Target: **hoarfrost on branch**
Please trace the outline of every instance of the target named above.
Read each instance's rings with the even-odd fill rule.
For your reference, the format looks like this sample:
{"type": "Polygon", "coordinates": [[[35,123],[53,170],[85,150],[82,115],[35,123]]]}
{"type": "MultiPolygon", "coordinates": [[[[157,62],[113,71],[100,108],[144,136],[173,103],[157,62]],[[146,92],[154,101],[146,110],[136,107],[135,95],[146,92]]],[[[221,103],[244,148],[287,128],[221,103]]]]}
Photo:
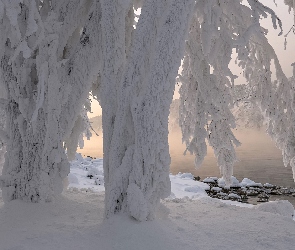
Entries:
{"type": "MultiPolygon", "coordinates": [[[[237,125],[233,115],[235,78],[228,66],[234,49],[238,54],[237,62],[244,72],[249,90],[249,101],[261,109],[268,125],[268,132],[283,152],[285,165],[291,164],[295,173],[294,94],[294,80],[286,77],[271,46],[265,37],[266,30],[260,26],[260,17],[271,16],[274,28],[281,27],[281,21],[273,11],[256,0],[248,0],[248,7],[237,0],[143,0],[35,0],[18,0],[12,1],[0,0],[0,63],[1,81],[0,112],[5,111],[5,115],[1,114],[0,127],[1,149],[6,148],[5,162],[0,182],[5,200],[21,199],[34,202],[50,201],[55,194],[62,192],[62,181],[69,172],[68,158],[72,159],[84,133],[89,137],[89,123],[86,112],[90,110],[89,92],[101,103],[104,140],[105,210],[106,217],[122,211],[141,221],[153,218],[155,209],[160,200],[170,194],[169,168],[170,162],[168,142],[168,116],[176,79],[181,83],[179,121],[188,152],[196,154],[196,167],[200,166],[207,152],[207,142],[214,150],[222,175],[229,186],[236,157],[234,148],[240,144],[231,130],[237,125]],[[277,81],[271,82],[270,60],[275,62],[277,81]],[[178,68],[182,62],[182,73],[177,77],[178,68]]],[[[291,8],[292,1],[285,1],[291,8]]]]}

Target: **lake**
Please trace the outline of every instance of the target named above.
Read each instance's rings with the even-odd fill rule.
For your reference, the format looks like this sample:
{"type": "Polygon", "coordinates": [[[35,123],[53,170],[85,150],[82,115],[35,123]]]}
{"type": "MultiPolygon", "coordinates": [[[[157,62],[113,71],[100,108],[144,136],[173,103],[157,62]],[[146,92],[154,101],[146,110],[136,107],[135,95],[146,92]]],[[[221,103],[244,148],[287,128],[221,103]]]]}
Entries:
{"type": "MultiPolygon", "coordinates": [[[[256,182],[267,183],[289,187],[295,187],[291,167],[285,168],[283,164],[281,151],[276,148],[274,143],[270,138],[262,129],[261,131],[246,129],[240,129],[234,132],[243,145],[237,148],[237,155],[239,159],[234,168],[234,176],[241,181],[244,178],[250,178],[256,182]]],[[[171,160],[171,173],[175,174],[179,172],[189,172],[196,176],[200,176],[202,179],[208,176],[215,176],[220,177],[219,169],[215,160],[212,149],[208,149],[208,154],[201,168],[197,170],[194,166],[194,156],[190,155],[183,156],[183,154],[185,147],[181,142],[181,133],[177,130],[169,134],[169,140],[171,160]]],[[[85,156],[89,155],[93,157],[102,158],[102,136],[96,136],[89,141],[85,141],[85,148],[79,151],[85,156]]]]}

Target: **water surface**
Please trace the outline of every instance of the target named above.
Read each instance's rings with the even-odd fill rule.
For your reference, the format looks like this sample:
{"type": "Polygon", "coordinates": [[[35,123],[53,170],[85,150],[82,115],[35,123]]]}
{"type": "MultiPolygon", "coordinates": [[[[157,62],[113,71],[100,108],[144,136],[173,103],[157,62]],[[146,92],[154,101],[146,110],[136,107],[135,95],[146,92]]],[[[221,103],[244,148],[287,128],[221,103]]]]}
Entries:
{"type": "MultiPolygon", "coordinates": [[[[274,143],[270,138],[263,130],[259,131],[246,129],[241,129],[234,132],[243,145],[237,148],[237,155],[239,159],[234,168],[234,174],[240,181],[246,177],[258,182],[265,183],[270,183],[276,185],[280,185],[288,187],[295,187],[292,175],[291,167],[285,168],[283,164],[281,151],[275,147],[274,143]]],[[[179,172],[189,172],[202,178],[209,176],[215,176],[220,177],[219,169],[215,158],[212,149],[208,147],[208,154],[201,168],[197,170],[194,166],[194,156],[190,155],[183,156],[183,154],[185,147],[181,142],[181,135],[179,131],[175,130],[169,135],[169,140],[171,160],[171,173],[175,174],[179,172]]],[[[102,135],[98,137],[94,137],[89,141],[85,142],[85,146],[83,150],[78,150],[85,156],[89,155],[95,157],[102,158],[102,135]]]]}

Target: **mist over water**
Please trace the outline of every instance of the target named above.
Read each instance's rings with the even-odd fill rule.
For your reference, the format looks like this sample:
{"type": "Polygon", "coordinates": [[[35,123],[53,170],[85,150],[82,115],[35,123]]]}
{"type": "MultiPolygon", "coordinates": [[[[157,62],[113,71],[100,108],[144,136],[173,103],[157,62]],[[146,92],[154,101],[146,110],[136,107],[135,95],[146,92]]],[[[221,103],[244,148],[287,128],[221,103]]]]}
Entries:
{"type": "MultiPolygon", "coordinates": [[[[279,185],[291,187],[295,187],[291,167],[285,168],[283,164],[282,155],[281,151],[275,146],[275,144],[265,132],[264,130],[238,129],[235,134],[242,144],[241,146],[236,148],[238,160],[234,167],[234,176],[238,178],[240,181],[244,178],[249,178],[257,182],[266,183],[271,183],[275,185],[279,185]]],[[[208,146],[208,153],[200,169],[195,169],[194,162],[195,157],[192,155],[188,155],[184,156],[183,153],[186,147],[181,142],[181,135],[180,131],[170,133],[169,140],[171,159],[171,172],[174,174],[180,172],[190,172],[196,176],[203,178],[211,176],[221,177],[212,149],[208,146]]]]}
{"type": "MultiPolygon", "coordinates": [[[[295,187],[292,175],[292,171],[290,167],[286,168],[283,166],[282,154],[280,150],[276,148],[274,143],[262,128],[260,131],[252,129],[238,129],[235,134],[242,144],[241,146],[236,149],[239,160],[234,167],[234,174],[240,181],[244,178],[249,178],[257,182],[266,183],[270,183],[276,185],[280,185],[288,187],[295,187]]],[[[212,149],[208,146],[208,153],[202,166],[200,169],[196,169],[194,165],[194,156],[188,154],[184,157],[185,146],[181,140],[181,133],[179,129],[174,129],[169,135],[169,141],[171,160],[170,172],[174,174],[181,172],[189,172],[196,176],[200,176],[202,179],[208,176],[215,176],[220,177],[219,169],[212,149]]],[[[87,155],[98,158],[103,158],[102,134],[98,137],[96,136],[92,137],[90,141],[85,141],[85,145],[84,149],[77,150],[83,155],[88,156],[87,155]]]]}

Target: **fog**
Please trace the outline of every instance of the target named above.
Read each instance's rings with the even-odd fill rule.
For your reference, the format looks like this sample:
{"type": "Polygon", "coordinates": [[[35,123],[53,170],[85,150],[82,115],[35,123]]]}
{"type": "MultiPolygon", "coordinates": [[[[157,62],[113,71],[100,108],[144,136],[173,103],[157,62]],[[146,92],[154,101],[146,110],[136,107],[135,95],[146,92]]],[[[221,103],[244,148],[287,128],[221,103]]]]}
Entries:
{"type": "MultiPolygon", "coordinates": [[[[237,155],[239,159],[234,168],[234,175],[240,180],[246,177],[258,182],[266,183],[267,182],[277,185],[290,186],[295,187],[292,177],[292,171],[290,167],[285,168],[283,164],[281,151],[276,148],[274,143],[267,134],[263,130],[245,129],[239,129],[235,131],[235,134],[242,144],[241,146],[237,148],[237,155]]],[[[181,172],[189,172],[202,178],[209,176],[215,176],[220,177],[219,169],[212,149],[208,147],[208,153],[201,168],[197,170],[194,166],[194,156],[189,154],[184,157],[183,153],[185,150],[185,145],[182,144],[180,130],[174,129],[169,135],[169,143],[171,159],[171,163],[170,172],[174,174],[181,172]]],[[[90,141],[85,141],[85,148],[78,150],[84,157],[88,155],[94,157],[101,158],[103,157],[102,148],[102,135],[98,136],[94,136],[90,141]]]]}
{"type": "MultiPolygon", "coordinates": [[[[292,177],[291,167],[285,168],[283,164],[281,151],[276,148],[274,143],[264,131],[265,130],[243,129],[239,128],[234,132],[243,145],[237,148],[237,155],[239,159],[234,168],[234,175],[239,179],[246,177],[262,183],[268,182],[278,185],[291,186],[295,187],[292,177]]],[[[169,140],[171,160],[171,173],[186,172],[190,172],[197,176],[204,178],[208,176],[220,176],[216,161],[212,149],[208,147],[208,154],[201,168],[196,170],[194,166],[194,156],[190,155],[183,156],[185,147],[181,142],[181,134],[179,130],[174,130],[169,135],[169,140]]],[[[269,17],[262,20],[262,25],[270,31],[267,36],[271,44],[274,48],[277,54],[284,71],[288,77],[292,76],[293,70],[291,65],[294,61],[293,53],[295,40],[295,35],[291,32],[287,38],[288,44],[287,49],[284,51],[284,36],[278,36],[279,30],[275,30],[272,26],[272,19],[269,17]]],[[[277,4],[273,1],[265,0],[261,0],[262,3],[272,8],[283,22],[284,35],[289,31],[292,26],[294,21],[292,12],[288,14],[288,8],[281,0],[277,4]]],[[[86,141],[84,149],[78,151],[82,154],[102,158],[102,134],[99,137],[95,136],[90,141],[86,141]]],[[[235,60],[231,60],[230,67],[234,74],[236,74],[240,77],[236,80],[236,84],[244,83],[245,79],[242,77],[243,73],[241,69],[235,64],[235,60]]],[[[93,100],[92,107],[94,112],[89,114],[89,118],[101,114],[101,108],[97,102],[93,100]]],[[[179,98],[177,86],[174,98],[179,98]]],[[[235,53],[232,58],[235,59],[235,53]]]]}
{"type": "MultiPolygon", "coordinates": [[[[292,176],[292,171],[290,167],[285,168],[283,164],[282,155],[281,151],[277,148],[274,143],[267,134],[263,130],[245,129],[237,129],[235,134],[242,144],[241,146],[236,148],[238,160],[234,167],[234,175],[240,180],[246,177],[258,182],[266,183],[267,182],[278,185],[291,186],[295,186],[292,176]]],[[[212,149],[208,146],[208,153],[201,168],[197,170],[194,166],[194,156],[190,155],[182,156],[186,147],[180,143],[181,136],[180,132],[170,133],[169,141],[171,158],[172,158],[171,171],[172,173],[183,172],[190,172],[197,176],[204,178],[208,176],[220,176],[219,169],[212,149]]]]}

